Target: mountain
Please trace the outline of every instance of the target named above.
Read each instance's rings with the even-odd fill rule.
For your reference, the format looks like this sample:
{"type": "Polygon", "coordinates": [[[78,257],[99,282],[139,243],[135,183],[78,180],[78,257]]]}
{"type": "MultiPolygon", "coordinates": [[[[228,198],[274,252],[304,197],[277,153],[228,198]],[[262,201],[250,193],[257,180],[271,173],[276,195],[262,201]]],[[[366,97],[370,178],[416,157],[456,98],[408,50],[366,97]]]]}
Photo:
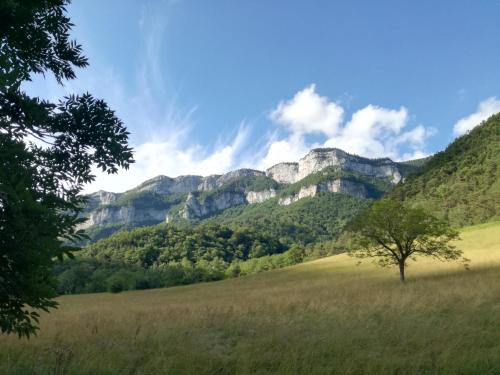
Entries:
{"type": "Polygon", "coordinates": [[[488,119],[465,135],[458,138],[443,151],[436,154],[417,172],[409,176],[390,193],[391,196],[425,208],[436,215],[447,219],[456,226],[461,226],[480,223],[500,218],[500,114],[496,114],[488,119]]]}
{"type": "Polygon", "coordinates": [[[369,206],[372,201],[385,195],[425,207],[439,216],[447,217],[455,225],[488,221],[499,217],[500,193],[498,174],[500,151],[500,114],[493,117],[466,135],[454,141],[446,150],[428,158],[399,163],[386,159],[369,159],[351,155],[337,149],[314,149],[296,163],[280,163],[264,171],[241,169],[223,175],[166,177],[162,176],[146,181],[130,191],[120,194],[99,191],[90,195],[86,209],[94,239],[101,239],[83,249],[77,258],[66,262],[55,270],[60,286],[60,293],[112,291],[161,287],[224,279],[291,265],[344,251],[348,238],[341,235],[346,223],[369,206]],[[135,228],[129,232],[120,229],[135,228]]]}
{"type": "MultiPolygon", "coordinates": [[[[268,203],[265,207],[271,207],[278,212],[288,211],[284,206],[292,205],[303,199],[314,197],[327,193],[339,193],[361,202],[379,197],[388,191],[404,177],[421,167],[418,163],[398,163],[387,158],[371,159],[349,154],[341,150],[332,148],[312,150],[296,163],[280,163],[264,171],[249,169],[239,169],[222,175],[198,176],[189,175],[176,177],[158,176],[144,182],[135,188],[124,193],[115,193],[99,191],[88,196],[88,203],[81,215],[89,219],[83,226],[94,240],[105,237],[118,230],[151,225],[163,222],[197,221],[210,219],[236,207],[240,208],[229,212],[225,218],[239,216],[235,213],[243,208],[268,203]]],[[[244,217],[250,216],[245,212],[244,217]]],[[[327,205],[327,208],[336,209],[327,205]]],[[[249,209],[253,212],[259,210],[249,209]]]]}

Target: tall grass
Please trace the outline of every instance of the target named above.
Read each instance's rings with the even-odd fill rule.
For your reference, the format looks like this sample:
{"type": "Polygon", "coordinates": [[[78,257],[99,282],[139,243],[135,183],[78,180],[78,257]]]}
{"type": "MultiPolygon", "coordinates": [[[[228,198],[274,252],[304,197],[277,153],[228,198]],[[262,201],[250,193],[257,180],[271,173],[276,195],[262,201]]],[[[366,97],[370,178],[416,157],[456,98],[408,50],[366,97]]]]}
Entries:
{"type": "Polygon", "coordinates": [[[288,268],[231,280],[166,289],[110,294],[67,296],[58,299],[61,305],[58,310],[43,317],[40,335],[29,341],[21,341],[12,336],[0,336],[0,373],[7,374],[371,374],[500,374],[500,222],[466,229],[459,244],[471,261],[471,270],[467,271],[458,263],[444,264],[422,259],[409,266],[406,286],[399,282],[396,270],[380,269],[367,262],[356,266],[357,260],[340,255],[288,268]]]}

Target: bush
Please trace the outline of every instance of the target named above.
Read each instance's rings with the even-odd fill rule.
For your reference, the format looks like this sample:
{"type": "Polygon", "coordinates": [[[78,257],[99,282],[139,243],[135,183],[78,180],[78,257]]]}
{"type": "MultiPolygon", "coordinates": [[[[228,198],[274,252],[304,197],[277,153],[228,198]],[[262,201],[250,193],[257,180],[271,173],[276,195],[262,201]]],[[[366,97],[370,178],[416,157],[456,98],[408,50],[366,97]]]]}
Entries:
{"type": "Polygon", "coordinates": [[[112,293],[118,293],[126,290],[135,289],[135,278],[133,273],[125,270],[119,270],[110,276],[107,281],[107,290],[112,293]]]}

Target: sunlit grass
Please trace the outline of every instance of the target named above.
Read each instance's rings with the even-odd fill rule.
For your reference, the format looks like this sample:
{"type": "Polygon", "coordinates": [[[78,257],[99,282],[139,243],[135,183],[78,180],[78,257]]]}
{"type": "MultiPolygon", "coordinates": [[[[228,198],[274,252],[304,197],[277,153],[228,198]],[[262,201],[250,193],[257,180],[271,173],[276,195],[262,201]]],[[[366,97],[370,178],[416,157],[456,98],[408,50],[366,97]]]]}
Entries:
{"type": "Polygon", "coordinates": [[[0,335],[0,373],[13,374],[185,374],[250,374],[281,373],[404,374],[408,373],[491,374],[500,373],[500,222],[468,228],[462,232],[462,240],[458,245],[471,260],[471,270],[466,271],[460,263],[440,263],[423,259],[409,265],[407,285],[400,284],[397,269],[381,269],[366,261],[359,265],[357,259],[339,255],[288,268],[231,280],[166,289],[110,294],[67,296],[60,298],[60,309],[43,317],[40,335],[28,342],[0,335]]]}

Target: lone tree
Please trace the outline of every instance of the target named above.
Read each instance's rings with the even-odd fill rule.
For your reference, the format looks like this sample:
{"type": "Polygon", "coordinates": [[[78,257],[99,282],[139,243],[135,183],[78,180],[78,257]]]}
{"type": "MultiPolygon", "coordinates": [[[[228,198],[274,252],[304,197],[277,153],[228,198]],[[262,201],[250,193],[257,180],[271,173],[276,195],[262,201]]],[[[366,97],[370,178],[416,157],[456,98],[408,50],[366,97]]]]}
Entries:
{"type": "Polygon", "coordinates": [[[380,266],[390,266],[394,265],[399,267],[401,281],[405,282],[405,269],[408,259],[414,259],[419,255],[433,257],[442,261],[456,260],[462,257],[462,251],[453,246],[450,241],[459,238],[458,232],[451,228],[448,223],[427,213],[423,209],[410,207],[401,202],[387,199],[383,199],[376,202],[365,212],[357,217],[350,227],[350,231],[355,233],[354,247],[349,251],[351,255],[361,258],[376,257],[380,266]]]}
{"type": "Polygon", "coordinates": [[[131,149],[128,145],[128,133],[122,123],[104,101],[95,99],[91,94],[71,95],[54,104],[28,95],[22,90],[21,83],[30,80],[33,74],[53,74],[58,82],[75,78],[74,68],[82,68],[88,65],[79,45],[68,36],[72,26],[66,14],[67,0],[7,0],[0,2],[0,331],[28,337],[38,329],[39,311],[56,307],[57,303],[52,299],[56,296],[52,267],[56,259],[62,259],[64,255],[70,256],[75,248],[65,245],[70,241],[81,238],[82,233],[74,228],[83,220],[77,216],[84,201],[80,194],[84,185],[94,180],[93,167],[114,174],[121,167],[126,168],[133,162],[131,149]]]}

